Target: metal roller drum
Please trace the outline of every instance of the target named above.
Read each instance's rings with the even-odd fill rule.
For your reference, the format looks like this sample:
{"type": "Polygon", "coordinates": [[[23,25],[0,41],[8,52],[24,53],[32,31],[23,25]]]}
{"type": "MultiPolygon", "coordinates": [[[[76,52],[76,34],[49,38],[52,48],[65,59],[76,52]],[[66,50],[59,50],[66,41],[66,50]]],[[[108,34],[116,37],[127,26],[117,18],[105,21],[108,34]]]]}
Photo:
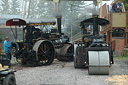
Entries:
{"type": "Polygon", "coordinates": [[[74,68],[81,68],[85,67],[85,55],[83,55],[83,50],[82,52],[83,46],[83,44],[79,44],[78,46],[78,44],[74,44],[74,68]]]}
{"type": "Polygon", "coordinates": [[[107,51],[88,51],[89,57],[89,62],[88,73],[91,75],[100,75],[98,74],[103,75],[108,75],[109,73],[110,61],[109,56],[109,52],[107,51]]]}
{"type": "Polygon", "coordinates": [[[77,58],[78,54],[76,50],[78,48],[78,44],[74,44],[74,68],[78,68],[79,66],[77,64],[77,58]]]}
{"type": "Polygon", "coordinates": [[[49,65],[53,62],[54,58],[55,51],[54,48],[53,44],[49,41],[44,40],[41,40],[37,41],[33,47],[33,50],[36,51],[36,55],[37,61],[39,65],[49,65]]]}
{"type": "Polygon", "coordinates": [[[76,49],[78,45],[79,44],[74,44],[74,56],[76,56],[76,49]]]}
{"type": "Polygon", "coordinates": [[[63,44],[65,45],[61,48],[55,49],[57,54],[57,59],[61,61],[73,61],[74,60],[73,53],[73,49],[72,44],[63,44]]]}

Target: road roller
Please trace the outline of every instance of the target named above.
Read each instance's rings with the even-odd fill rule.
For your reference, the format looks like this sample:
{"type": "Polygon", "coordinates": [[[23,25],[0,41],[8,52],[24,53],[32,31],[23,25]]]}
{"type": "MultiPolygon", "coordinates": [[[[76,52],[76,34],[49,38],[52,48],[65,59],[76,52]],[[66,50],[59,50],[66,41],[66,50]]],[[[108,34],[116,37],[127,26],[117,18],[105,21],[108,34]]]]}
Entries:
{"type": "Polygon", "coordinates": [[[69,42],[69,37],[67,36],[63,33],[61,33],[61,15],[60,17],[56,17],[56,20],[46,19],[42,20],[31,20],[33,19],[28,20],[24,20],[16,18],[15,19],[11,19],[6,22],[6,26],[10,26],[12,33],[14,37],[15,42],[12,42],[11,45],[11,52],[14,57],[16,57],[16,59],[20,59],[22,64],[24,65],[28,64],[33,65],[49,65],[53,62],[54,58],[57,58],[58,60],[65,61],[73,61],[74,57],[73,56],[73,47],[72,43],[69,42]],[[18,30],[16,29],[22,29],[22,31],[23,39],[21,40],[18,39],[18,30]],[[55,25],[58,28],[54,28],[55,25]],[[15,27],[14,29],[12,28],[15,27]]]}
{"type": "Polygon", "coordinates": [[[113,54],[111,45],[110,44],[105,42],[106,38],[105,35],[101,35],[99,34],[98,25],[103,26],[107,25],[108,23],[109,25],[109,21],[102,18],[98,18],[98,15],[93,15],[93,17],[82,21],[80,22],[81,26],[85,25],[85,23],[92,23],[93,25],[93,30],[92,34],[86,33],[88,34],[83,35],[82,39],[78,41],[75,41],[74,44],[74,68],[76,68],[87,67],[88,69],[88,74],[91,75],[108,75],[109,73],[109,69],[112,64],[114,64],[113,58],[113,54]]]}
{"type": "Polygon", "coordinates": [[[56,58],[61,61],[69,61],[67,62],[73,61],[74,57],[73,56],[73,45],[74,44],[70,43],[69,38],[68,36],[63,33],[62,34],[61,24],[61,20],[62,16],[58,16],[53,20],[44,20],[38,21],[40,20],[36,21],[37,22],[31,20],[30,22],[30,20],[26,22],[30,25],[28,26],[32,26],[36,27],[41,26],[41,28],[40,29],[36,29],[36,30],[32,32],[33,39],[34,41],[41,40],[48,40],[53,44],[55,51],[55,58],[56,58]],[[50,21],[51,23],[51,24],[49,23],[50,21]]]}
{"type": "Polygon", "coordinates": [[[63,33],[61,31],[61,20],[62,16],[58,16],[55,18],[56,22],[56,26],[55,24],[56,28],[52,29],[50,36],[51,34],[51,40],[54,45],[56,54],[56,58],[61,61],[68,61],[69,62],[74,60],[73,53],[74,55],[73,51],[74,53],[73,48],[74,50],[73,45],[69,40],[69,37],[63,33]]]}
{"type": "MultiPolygon", "coordinates": [[[[42,36],[45,36],[41,34],[41,33],[40,29],[36,28],[35,27],[30,25],[31,24],[26,23],[26,21],[21,19],[15,18],[13,19],[9,19],[11,20],[6,21],[6,26],[10,26],[11,29],[14,37],[14,42],[11,43],[11,52],[12,56],[16,57],[16,59],[20,60],[22,65],[31,65],[35,66],[40,65],[49,65],[53,62],[55,55],[55,50],[53,45],[52,42],[47,39],[43,38],[42,36]],[[21,40],[18,39],[18,29],[22,29],[22,31],[23,39],[21,40]],[[13,28],[14,27],[16,28],[13,28]]],[[[56,24],[53,22],[45,22],[41,24],[47,24],[52,25],[56,24]]],[[[47,37],[46,35],[45,37],[47,37]]]]}

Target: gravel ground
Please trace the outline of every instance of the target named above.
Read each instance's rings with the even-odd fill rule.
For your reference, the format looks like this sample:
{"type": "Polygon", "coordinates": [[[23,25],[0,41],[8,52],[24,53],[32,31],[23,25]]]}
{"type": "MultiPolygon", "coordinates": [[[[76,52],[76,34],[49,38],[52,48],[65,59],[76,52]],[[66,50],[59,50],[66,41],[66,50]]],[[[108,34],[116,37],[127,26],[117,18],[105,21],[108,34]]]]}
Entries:
{"type": "MultiPolygon", "coordinates": [[[[88,75],[88,71],[87,68],[84,68],[74,69],[74,65],[73,62],[61,62],[57,60],[56,60],[52,63],[53,64],[49,66],[31,67],[24,67],[20,65],[16,66],[14,66],[12,67],[18,71],[15,73],[17,84],[18,85],[128,85],[128,82],[127,84],[125,83],[122,84],[123,81],[121,82],[115,82],[117,81],[113,79],[115,79],[114,77],[115,75],[117,79],[120,79],[120,76],[124,75],[128,76],[128,60],[115,60],[115,64],[110,68],[110,75],[88,75]]],[[[126,79],[127,78],[128,80],[128,77],[124,78],[126,79]]],[[[123,80],[125,79],[121,79],[123,80]]]]}

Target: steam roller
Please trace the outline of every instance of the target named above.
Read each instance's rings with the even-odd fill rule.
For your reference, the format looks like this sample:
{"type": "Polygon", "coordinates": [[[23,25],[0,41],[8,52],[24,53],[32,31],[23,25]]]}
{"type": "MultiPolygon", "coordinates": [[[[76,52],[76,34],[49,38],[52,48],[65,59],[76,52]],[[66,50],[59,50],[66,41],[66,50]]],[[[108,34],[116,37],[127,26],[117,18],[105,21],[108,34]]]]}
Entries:
{"type": "Polygon", "coordinates": [[[61,20],[62,16],[57,16],[56,19],[57,22],[56,23],[57,27],[56,25],[57,29],[52,29],[51,32],[51,36],[50,34],[51,39],[50,39],[53,44],[55,48],[55,50],[56,58],[61,61],[69,61],[67,62],[73,61],[74,57],[73,56],[73,45],[74,44],[70,43],[69,38],[68,36],[61,32],[62,31],[61,26],[61,20]]]}
{"type": "Polygon", "coordinates": [[[87,67],[88,69],[89,76],[90,75],[108,75],[109,73],[109,69],[111,66],[111,64],[114,64],[113,58],[113,54],[111,45],[107,44],[105,41],[106,36],[104,35],[99,35],[98,26],[99,25],[103,26],[109,24],[109,21],[102,18],[98,18],[98,15],[93,15],[93,18],[90,18],[85,20],[81,22],[81,25],[85,25],[83,24],[90,22],[88,23],[93,23],[93,34],[89,34],[89,33],[83,36],[81,40],[79,41],[75,41],[74,46],[74,67],[76,68],[83,67],[87,67]]]}
{"type": "Polygon", "coordinates": [[[63,44],[65,45],[61,48],[55,49],[56,51],[57,59],[61,61],[68,61],[69,62],[74,60],[73,55],[73,45],[71,44],[63,44]]]}
{"type": "MultiPolygon", "coordinates": [[[[31,26],[24,21],[24,20],[16,18],[17,19],[11,19],[6,22],[6,26],[15,26],[16,28],[15,27],[16,32],[15,30],[16,33],[13,32],[15,40],[15,42],[12,42],[11,45],[11,52],[14,57],[16,57],[16,59],[20,59],[22,65],[34,65],[32,66],[42,65],[44,66],[49,65],[53,62],[55,55],[55,49],[51,41],[43,38],[41,36],[37,36],[39,37],[35,39],[34,36],[33,32],[37,31],[37,29],[33,30],[32,26],[31,26]],[[22,41],[17,41],[18,35],[17,37],[17,26],[21,26],[22,24],[23,30],[23,37],[22,41]],[[24,27],[25,26],[27,27],[24,27]]],[[[53,22],[49,22],[50,24],[54,24],[53,22]]]]}

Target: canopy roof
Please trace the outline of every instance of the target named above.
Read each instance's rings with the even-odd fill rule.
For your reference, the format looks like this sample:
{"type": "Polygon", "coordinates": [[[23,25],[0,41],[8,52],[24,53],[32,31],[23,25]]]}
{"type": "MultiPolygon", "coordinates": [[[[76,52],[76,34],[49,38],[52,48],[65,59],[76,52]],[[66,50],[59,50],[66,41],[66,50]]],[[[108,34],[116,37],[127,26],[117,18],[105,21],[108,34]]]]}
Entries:
{"type": "Polygon", "coordinates": [[[55,25],[55,23],[56,23],[54,19],[26,19],[27,24],[29,24],[31,26],[37,25],[35,26],[44,25],[55,25]]]}
{"type": "Polygon", "coordinates": [[[26,21],[18,18],[13,18],[15,19],[11,19],[7,21],[6,22],[6,26],[17,26],[26,25],[26,21]]]}
{"type": "Polygon", "coordinates": [[[6,22],[6,26],[17,26],[29,24],[31,26],[37,25],[35,26],[44,25],[54,25],[56,23],[55,20],[47,19],[27,19],[25,20],[17,18],[13,18],[15,19],[11,19],[7,21],[6,22]]]}
{"type": "MultiPolygon", "coordinates": [[[[101,18],[98,18],[98,24],[102,26],[105,25],[109,24],[109,21],[105,19],[101,18]]],[[[93,18],[91,18],[81,21],[81,25],[85,23],[93,23],[93,18]]]]}

